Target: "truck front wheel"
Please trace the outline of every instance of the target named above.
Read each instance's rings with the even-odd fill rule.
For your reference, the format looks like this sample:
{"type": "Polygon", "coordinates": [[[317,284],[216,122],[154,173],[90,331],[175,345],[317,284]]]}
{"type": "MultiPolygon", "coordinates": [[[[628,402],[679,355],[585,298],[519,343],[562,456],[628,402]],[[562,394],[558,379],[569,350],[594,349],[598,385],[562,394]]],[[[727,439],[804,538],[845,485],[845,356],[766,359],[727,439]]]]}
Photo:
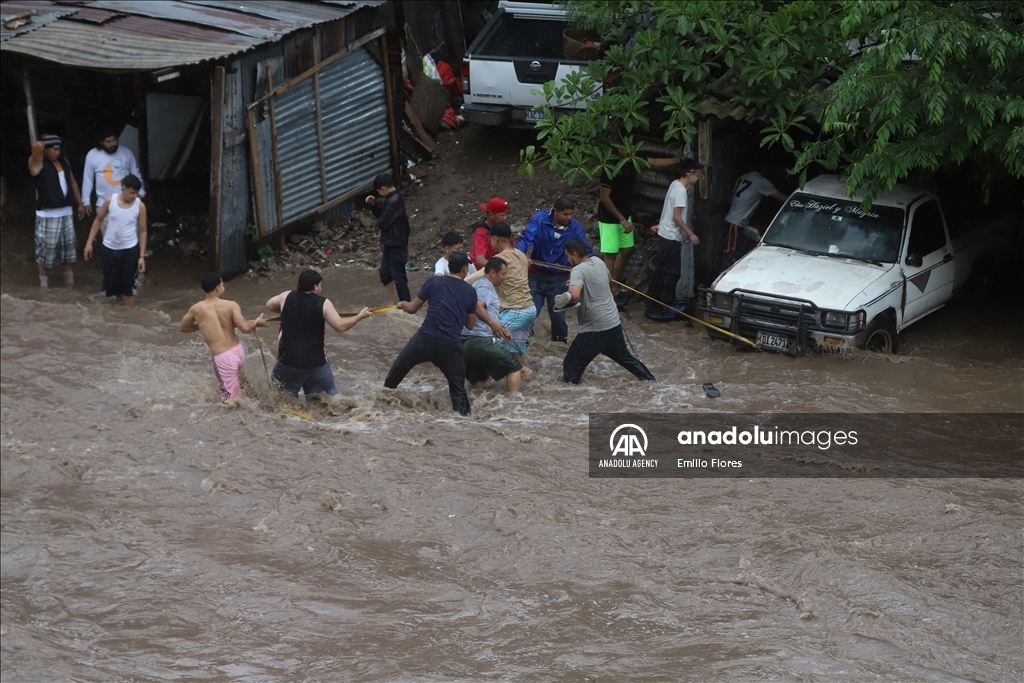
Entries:
{"type": "Polygon", "coordinates": [[[868,329],[865,342],[861,348],[875,352],[896,354],[898,350],[898,335],[894,321],[888,315],[880,315],[873,320],[868,329]]]}

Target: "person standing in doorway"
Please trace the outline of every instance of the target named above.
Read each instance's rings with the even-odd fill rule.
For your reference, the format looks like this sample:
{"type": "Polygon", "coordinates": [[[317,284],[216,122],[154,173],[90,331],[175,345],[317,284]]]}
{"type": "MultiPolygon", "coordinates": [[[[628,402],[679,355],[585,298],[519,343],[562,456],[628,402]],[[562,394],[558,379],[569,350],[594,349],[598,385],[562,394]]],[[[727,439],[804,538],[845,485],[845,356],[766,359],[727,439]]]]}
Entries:
{"type": "Polygon", "coordinates": [[[47,134],[33,144],[27,164],[36,189],[35,254],[40,287],[46,289],[49,285],[49,271],[55,262],[62,262],[65,284],[70,287],[74,285],[73,265],[77,259],[77,249],[74,222],[76,206],[78,218],[84,218],[85,210],[80,191],[69,162],[61,153],[62,141],[58,135],[47,134]]]}
{"type": "MultiPolygon", "coordinates": [[[[120,146],[118,130],[106,125],[99,134],[99,144],[86,155],[82,189],[86,215],[92,215],[94,206],[97,212],[107,199],[120,191],[122,180],[129,174],[137,178],[141,185],[138,195],[145,198],[146,190],[142,175],[135,157],[130,149],[120,146]],[[92,198],[94,190],[96,197],[94,202],[92,198]]],[[[105,231],[105,227],[101,225],[101,231],[105,231]]]]}
{"type": "MultiPolygon", "coordinates": [[[[611,177],[606,173],[601,174],[599,201],[596,212],[600,234],[600,248],[605,265],[609,269],[613,281],[611,287],[617,306],[624,306],[630,299],[630,292],[620,293],[620,287],[616,282],[621,280],[627,264],[634,250],[634,227],[632,223],[632,207],[638,171],[632,162],[627,161],[615,176],[611,177]]],[[[650,167],[667,167],[678,163],[685,158],[685,153],[683,157],[667,158],[645,158],[650,167]]],[[[619,155],[625,157],[625,152],[620,148],[616,148],[619,155]]]]}
{"type": "MultiPolygon", "coordinates": [[[[666,194],[658,227],[659,268],[652,280],[651,294],[664,304],[675,309],[677,300],[687,301],[693,297],[694,277],[694,249],[701,241],[686,220],[689,188],[698,182],[704,166],[694,160],[688,158],[680,165],[680,177],[671,183],[666,194]]],[[[679,315],[673,310],[659,307],[647,309],[646,317],[659,322],[665,322],[677,319],[679,315]]]]}
{"type": "Polygon", "coordinates": [[[375,195],[368,195],[365,199],[377,221],[383,251],[378,275],[386,291],[388,303],[393,305],[398,301],[410,301],[411,297],[406,270],[406,264],[408,260],[408,244],[410,233],[410,225],[403,198],[398,191],[390,174],[384,173],[377,175],[374,180],[375,195]]]}
{"type": "Polygon", "coordinates": [[[741,175],[737,180],[733,191],[731,207],[725,218],[727,226],[727,240],[723,258],[722,269],[727,268],[753,248],[760,239],[761,234],[748,222],[764,197],[770,196],[783,204],[788,197],[777,190],[764,174],[768,172],[768,163],[762,163],[757,169],[741,175]]]}
{"type": "Polygon", "coordinates": [[[147,239],[147,217],[146,208],[139,198],[141,187],[140,179],[130,174],[122,178],[119,192],[105,200],[94,219],[84,250],[85,261],[93,256],[93,243],[102,225],[106,224],[107,228],[103,236],[103,288],[101,292],[104,296],[121,296],[125,306],[134,307],[137,275],[146,271],[145,254],[147,239]]]}

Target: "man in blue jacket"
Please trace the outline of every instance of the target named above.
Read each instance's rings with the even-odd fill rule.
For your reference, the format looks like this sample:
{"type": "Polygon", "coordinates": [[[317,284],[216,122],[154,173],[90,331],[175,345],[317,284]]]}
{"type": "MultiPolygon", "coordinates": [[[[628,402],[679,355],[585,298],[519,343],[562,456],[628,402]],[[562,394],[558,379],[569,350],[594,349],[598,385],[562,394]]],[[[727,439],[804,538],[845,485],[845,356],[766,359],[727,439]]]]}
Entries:
{"type": "Polygon", "coordinates": [[[518,240],[515,247],[526,254],[532,248],[529,282],[532,297],[538,313],[543,309],[546,300],[551,326],[552,341],[567,343],[568,330],[564,311],[555,310],[555,297],[567,291],[568,271],[571,267],[564,251],[564,245],[573,238],[581,239],[587,246],[588,256],[593,255],[584,228],[574,217],[574,202],[564,195],[556,200],[551,210],[538,212],[530,220],[525,230],[518,240]],[[537,263],[548,263],[562,267],[562,269],[547,268],[537,263]]]}

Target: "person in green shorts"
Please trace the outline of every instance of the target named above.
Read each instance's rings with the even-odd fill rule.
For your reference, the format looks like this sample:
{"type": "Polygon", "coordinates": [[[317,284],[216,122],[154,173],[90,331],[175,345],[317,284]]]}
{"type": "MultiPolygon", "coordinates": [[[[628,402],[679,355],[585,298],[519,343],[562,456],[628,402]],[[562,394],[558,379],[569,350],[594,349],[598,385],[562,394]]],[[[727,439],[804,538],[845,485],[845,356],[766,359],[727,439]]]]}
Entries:
{"type": "MultiPolygon", "coordinates": [[[[600,197],[597,209],[597,217],[600,233],[600,248],[605,264],[610,272],[613,280],[620,280],[634,248],[634,238],[632,220],[632,206],[637,172],[633,163],[627,162],[613,178],[603,173],[600,182],[600,197]]],[[[650,167],[667,167],[681,162],[687,156],[685,151],[681,157],[669,158],[645,158],[650,167]]],[[[617,305],[621,307],[629,300],[629,292],[620,292],[620,286],[612,282],[612,291],[617,305]]],[[[625,156],[625,151],[619,148],[618,152],[620,156],[625,156]]]]}

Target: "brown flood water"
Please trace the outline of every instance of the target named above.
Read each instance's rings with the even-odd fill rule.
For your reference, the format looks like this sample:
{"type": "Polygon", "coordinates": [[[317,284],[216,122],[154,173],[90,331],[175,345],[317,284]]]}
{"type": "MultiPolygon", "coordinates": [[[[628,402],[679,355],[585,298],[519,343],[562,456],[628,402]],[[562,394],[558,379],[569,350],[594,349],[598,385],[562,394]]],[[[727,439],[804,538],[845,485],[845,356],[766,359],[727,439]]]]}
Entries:
{"type": "MultiPolygon", "coordinates": [[[[473,417],[452,414],[443,377],[431,367],[419,367],[395,393],[381,388],[386,370],[421,318],[392,311],[372,317],[344,335],[328,334],[328,353],[349,409],[336,416],[311,403],[312,421],[288,415],[269,402],[256,340],[246,336],[254,409],[219,406],[208,352],[198,336],[177,333],[179,317],[201,295],[195,270],[177,274],[155,262],[134,312],[89,298],[100,282],[94,263],[79,268],[77,289],[36,290],[31,265],[6,263],[0,306],[2,373],[2,588],[2,681],[336,681],[562,680],[1007,681],[1023,678],[1022,481],[965,479],[590,480],[586,474],[588,412],[1024,412],[1024,317],[960,301],[906,332],[901,356],[789,357],[735,352],[694,329],[646,322],[635,304],[625,316],[626,335],[659,381],[642,385],[608,361],[596,361],[578,388],[560,383],[562,346],[540,341],[527,354],[539,375],[512,398],[497,389],[472,394],[473,417]],[[712,402],[700,389],[703,382],[715,382],[723,396],[712,402]]],[[[373,271],[351,267],[326,270],[324,291],[342,311],[383,303],[373,271]]],[[[267,298],[294,285],[281,273],[272,282],[230,281],[226,293],[254,317],[267,298]]],[[[275,338],[270,326],[259,332],[264,346],[275,338]]]]}

